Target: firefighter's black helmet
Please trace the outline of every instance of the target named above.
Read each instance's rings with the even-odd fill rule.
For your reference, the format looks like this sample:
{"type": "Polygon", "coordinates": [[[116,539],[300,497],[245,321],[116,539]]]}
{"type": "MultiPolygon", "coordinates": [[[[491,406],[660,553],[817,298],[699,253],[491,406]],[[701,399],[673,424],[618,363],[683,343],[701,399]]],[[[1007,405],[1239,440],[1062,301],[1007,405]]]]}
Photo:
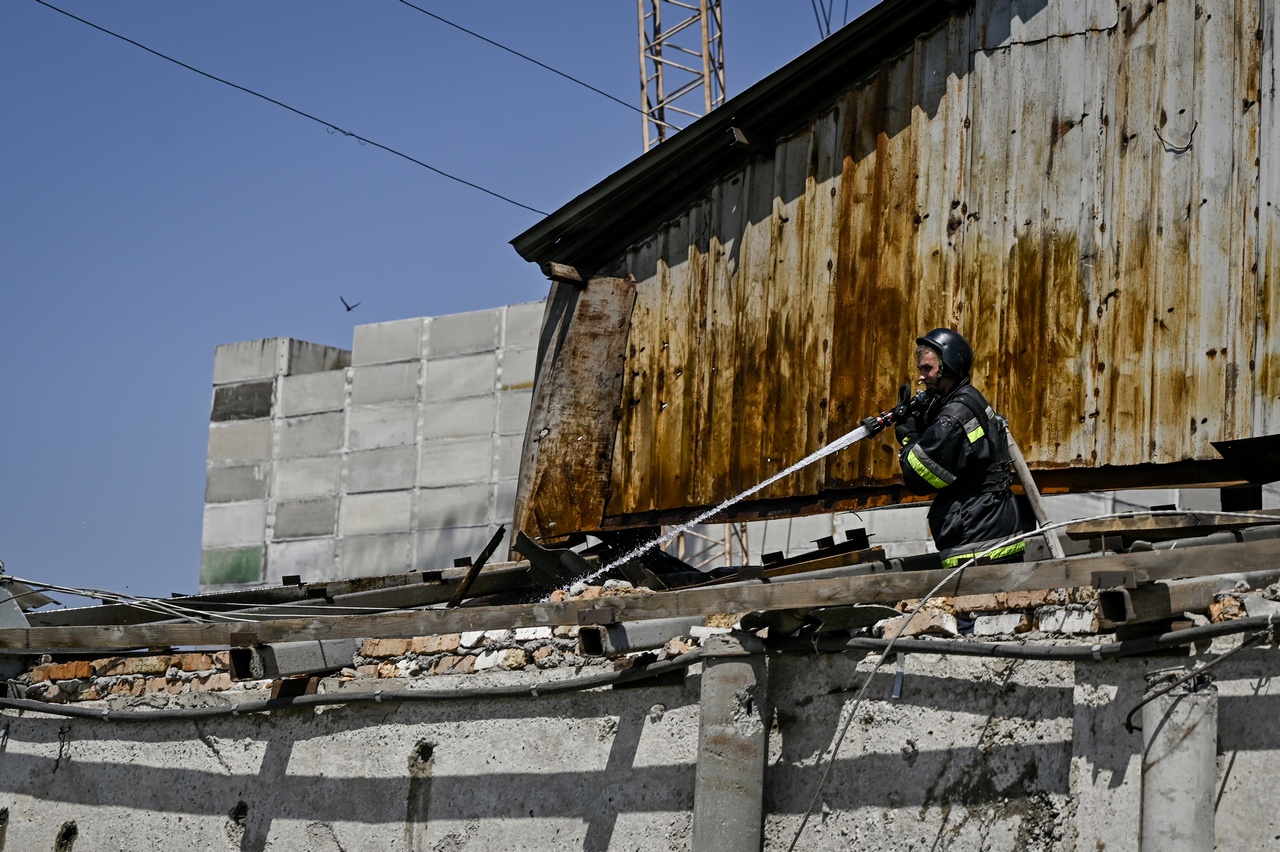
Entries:
{"type": "Polygon", "coordinates": [[[927,346],[937,351],[942,366],[955,377],[959,379],[967,378],[970,374],[973,362],[973,351],[969,343],[956,331],[946,328],[936,328],[916,340],[918,345],[927,346]]]}

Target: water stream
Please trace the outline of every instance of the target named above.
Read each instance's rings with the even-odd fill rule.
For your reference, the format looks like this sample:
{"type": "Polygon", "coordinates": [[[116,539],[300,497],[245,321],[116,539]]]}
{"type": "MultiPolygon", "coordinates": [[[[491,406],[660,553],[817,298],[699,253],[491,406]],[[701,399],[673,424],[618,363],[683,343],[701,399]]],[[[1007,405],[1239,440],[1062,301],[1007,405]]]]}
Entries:
{"type": "Polygon", "coordinates": [[[672,529],[653,540],[630,551],[602,568],[583,578],[580,582],[588,582],[649,551],[671,541],[684,532],[787,476],[821,459],[858,442],[868,436],[866,426],[860,426],[778,473],[695,517],[681,526],[672,529]]]}

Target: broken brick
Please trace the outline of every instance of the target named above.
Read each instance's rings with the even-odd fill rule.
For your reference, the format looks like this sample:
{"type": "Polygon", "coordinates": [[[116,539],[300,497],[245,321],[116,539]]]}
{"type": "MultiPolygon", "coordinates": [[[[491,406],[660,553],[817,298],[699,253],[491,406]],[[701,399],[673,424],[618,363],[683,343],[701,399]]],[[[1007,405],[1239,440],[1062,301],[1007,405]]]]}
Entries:
{"type": "Polygon", "coordinates": [[[955,609],[960,612],[992,612],[1006,609],[1005,593],[996,593],[994,594],[978,594],[957,596],[953,600],[955,609]]]}
{"type": "Polygon", "coordinates": [[[210,692],[227,690],[231,688],[233,684],[230,674],[225,672],[219,672],[209,676],[195,678],[191,682],[191,687],[192,691],[210,692]]]}
{"type": "Polygon", "coordinates": [[[414,653],[421,654],[452,653],[460,648],[461,640],[461,634],[449,634],[421,637],[415,637],[411,643],[411,649],[414,653]]]}
{"type": "Polygon", "coordinates": [[[66,663],[53,663],[37,666],[32,672],[32,678],[35,682],[87,679],[93,677],[93,671],[88,661],[74,661],[66,663]]]}
{"type": "Polygon", "coordinates": [[[464,674],[469,673],[473,670],[476,658],[470,655],[456,656],[449,655],[441,658],[432,667],[430,674],[464,674]]]}
{"type": "Polygon", "coordinates": [[[1233,597],[1226,597],[1221,600],[1211,603],[1208,610],[1210,621],[1216,623],[1238,619],[1244,615],[1244,610],[1239,600],[1233,597]]]}
{"type": "Polygon", "coordinates": [[[1032,590],[1030,591],[1014,591],[1006,593],[1007,605],[1009,609],[1033,609],[1044,606],[1049,606],[1062,603],[1062,598],[1056,590],[1032,590]]]}
{"type": "Polygon", "coordinates": [[[385,657],[402,656],[410,651],[411,639],[380,639],[366,639],[363,643],[361,654],[366,657],[385,657]]]}
{"type": "Polygon", "coordinates": [[[188,672],[207,671],[214,668],[212,656],[204,653],[187,653],[181,655],[178,659],[179,667],[184,671],[188,672]]]}

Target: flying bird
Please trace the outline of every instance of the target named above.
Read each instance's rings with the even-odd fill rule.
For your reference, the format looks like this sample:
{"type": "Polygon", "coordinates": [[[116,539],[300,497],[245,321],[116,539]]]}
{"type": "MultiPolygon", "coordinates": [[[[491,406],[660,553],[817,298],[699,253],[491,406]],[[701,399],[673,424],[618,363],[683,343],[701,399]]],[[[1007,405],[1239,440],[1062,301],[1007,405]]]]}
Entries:
{"type": "Polygon", "coordinates": [[[353,304],[348,304],[343,297],[339,296],[340,300],[348,312],[352,311],[355,307],[359,306],[360,302],[357,302],[353,304]]]}

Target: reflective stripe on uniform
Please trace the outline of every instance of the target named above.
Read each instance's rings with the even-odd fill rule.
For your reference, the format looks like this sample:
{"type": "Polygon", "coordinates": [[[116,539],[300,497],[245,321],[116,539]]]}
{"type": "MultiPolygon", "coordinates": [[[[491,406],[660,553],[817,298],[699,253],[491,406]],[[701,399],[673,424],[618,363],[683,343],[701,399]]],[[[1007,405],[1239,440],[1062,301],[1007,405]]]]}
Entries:
{"type": "Polygon", "coordinates": [[[907,459],[914,472],[935,488],[941,489],[955,482],[956,477],[929,457],[922,449],[916,444],[910,446],[907,452],[907,459]]]}
{"type": "Polygon", "coordinates": [[[967,438],[971,444],[975,443],[985,435],[985,431],[980,421],[976,418],[973,418],[964,424],[964,428],[967,438]]]}
{"type": "Polygon", "coordinates": [[[1015,555],[1015,554],[1025,552],[1025,540],[1013,544],[984,551],[952,554],[942,559],[942,568],[947,569],[953,568],[975,557],[986,557],[993,561],[1015,555]]]}

